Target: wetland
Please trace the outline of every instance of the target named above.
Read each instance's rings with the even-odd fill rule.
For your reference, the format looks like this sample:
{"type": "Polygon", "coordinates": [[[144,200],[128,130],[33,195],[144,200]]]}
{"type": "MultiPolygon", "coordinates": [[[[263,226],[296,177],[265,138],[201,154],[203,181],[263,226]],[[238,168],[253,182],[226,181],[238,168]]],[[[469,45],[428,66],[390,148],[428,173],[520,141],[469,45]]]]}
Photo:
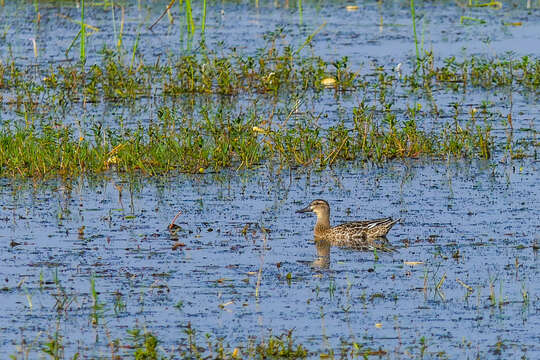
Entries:
{"type": "Polygon", "coordinates": [[[466,2],[234,1],[0,1],[0,192],[1,300],[0,353],[15,359],[114,359],[381,358],[385,359],[536,358],[540,355],[539,273],[540,225],[539,99],[540,73],[540,2],[466,2]],[[400,219],[387,236],[394,252],[359,251],[313,241],[314,218],[294,212],[318,197],[330,202],[333,223],[389,217],[400,219]]]}

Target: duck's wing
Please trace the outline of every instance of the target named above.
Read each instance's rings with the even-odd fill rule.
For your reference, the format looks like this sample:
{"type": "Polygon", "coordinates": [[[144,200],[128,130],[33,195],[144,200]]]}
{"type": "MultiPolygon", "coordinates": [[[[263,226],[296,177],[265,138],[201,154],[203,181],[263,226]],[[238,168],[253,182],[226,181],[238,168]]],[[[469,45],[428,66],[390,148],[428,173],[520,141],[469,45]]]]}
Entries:
{"type": "Polygon", "coordinates": [[[394,221],[391,217],[375,219],[372,220],[356,221],[344,223],[331,229],[335,229],[338,231],[355,231],[353,230],[361,231],[365,231],[383,226],[389,226],[389,224],[393,225],[397,220],[394,221]]]}
{"type": "Polygon", "coordinates": [[[333,239],[334,245],[349,247],[361,250],[371,250],[376,249],[384,251],[392,251],[394,250],[386,238],[384,237],[390,229],[398,220],[397,221],[389,217],[385,218],[361,221],[355,221],[342,224],[332,228],[328,232],[329,237],[333,239]]]}

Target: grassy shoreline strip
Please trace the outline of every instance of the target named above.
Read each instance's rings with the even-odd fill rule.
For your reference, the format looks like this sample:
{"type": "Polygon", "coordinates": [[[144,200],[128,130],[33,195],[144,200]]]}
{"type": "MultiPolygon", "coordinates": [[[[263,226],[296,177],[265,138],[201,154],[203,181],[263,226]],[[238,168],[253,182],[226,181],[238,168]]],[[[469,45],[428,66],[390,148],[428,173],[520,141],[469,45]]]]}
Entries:
{"type": "Polygon", "coordinates": [[[169,108],[161,108],[157,122],[120,132],[96,127],[91,134],[86,134],[78,138],[74,135],[78,130],[69,126],[46,126],[40,130],[27,127],[4,126],[0,134],[0,176],[45,178],[53,176],[71,176],[87,173],[95,174],[113,170],[123,173],[138,172],[148,175],[166,174],[173,172],[197,173],[209,170],[216,171],[228,168],[254,168],[265,162],[273,162],[282,167],[311,166],[323,168],[341,161],[364,160],[381,163],[390,159],[419,158],[490,158],[493,146],[489,125],[481,126],[471,119],[464,125],[448,124],[430,132],[420,129],[413,118],[402,124],[394,122],[388,124],[376,119],[376,111],[366,108],[355,108],[350,122],[341,122],[327,128],[318,127],[315,119],[298,119],[292,124],[285,126],[261,126],[265,118],[254,114],[238,114],[220,111],[201,113],[202,119],[180,118],[169,108]]]}

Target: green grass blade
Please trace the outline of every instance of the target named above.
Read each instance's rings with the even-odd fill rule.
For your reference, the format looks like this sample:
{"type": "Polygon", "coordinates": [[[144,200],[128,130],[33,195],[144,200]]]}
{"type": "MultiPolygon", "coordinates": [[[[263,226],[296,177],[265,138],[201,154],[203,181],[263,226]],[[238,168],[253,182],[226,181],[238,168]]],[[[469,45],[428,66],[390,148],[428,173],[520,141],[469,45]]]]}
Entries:
{"type": "Polygon", "coordinates": [[[85,4],[84,0],[81,0],[81,28],[80,32],[81,36],[80,47],[80,59],[83,64],[85,61],[85,42],[86,38],[85,27],[85,18],[84,20],[85,13],[84,15],[85,4]]]}

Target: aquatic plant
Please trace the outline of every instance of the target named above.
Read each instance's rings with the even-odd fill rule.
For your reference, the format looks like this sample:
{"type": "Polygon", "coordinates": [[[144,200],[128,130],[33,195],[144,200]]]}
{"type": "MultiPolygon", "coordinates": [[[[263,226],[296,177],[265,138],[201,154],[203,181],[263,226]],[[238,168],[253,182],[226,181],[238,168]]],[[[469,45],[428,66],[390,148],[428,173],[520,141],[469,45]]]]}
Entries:
{"type": "Polygon", "coordinates": [[[40,130],[32,127],[21,128],[13,124],[6,124],[0,133],[0,163],[2,176],[15,176],[47,177],[56,175],[67,176],[83,173],[98,173],[114,169],[119,172],[140,172],[149,176],[174,171],[197,173],[209,168],[215,171],[229,167],[240,168],[251,168],[265,161],[277,162],[280,166],[308,166],[327,167],[338,161],[365,160],[380,162],[395,158],[426,157],[444,158],[448,156],[490,158],[492,143],[489,124],[484,127],[470,123],[463,126],[444,125],[439,131],[422,131],[413,120],[400,124],[392,120],[388,126],[384,125],[374,109],[362,105],[353,111],[351,126],[343,121],[323,129],[316,125],[316,119],[305,119],[289,126],[263,128],[259,126],[268,116],[252,113],[238,113],[204,109],[200,114],[200,119],[177,115],[173,109],[162,108],[158,121],[120,132],[111,128],[97,127],[76,137],[76,128],[68,125],[57,127],[46,125],[40,130]]]}
{"type": "Polygon", "coordinates": [[[81,16],[80,14],[81,21],[80,19],[81,24],[80,35],[80,59],[83,64],[85,63],[86,57],[86,31],[84,13],[85,8],[85,4],[84,0],[81,0],[80,10],[81,16]]]}
{"type": "Polygon", "coordinates": [[[410,4],[411,14],[413,33],[414,37],[415,49],[416,58],[417,62],[420,58],[420,55],[418,46],[418,42],[416,28],[416,20],[415,9],[414,0],[410,0],[410,4]]]}
{"type": "MultiPolygon", "coordinates": [[[[176,171],[193,173],[228,168],[251,168],[266,162],[276,163],[279,167],[300,166],[327,167],[341,161],[371,161],[379,163],[393,159],[416,158],[491,158],[497,144],[491,133],[494,116],[486,102],[466,111],[463,104],[455,103],[453,120],[425,126],[430,114],[418,108],[419,104],[407,105],[404,115],[393,109],[397,95],[415,93],[431,98],[440,90],[461,92],[471,86],[487,88],[511,86],[518,91],[535,90],[540,84],[540,61],[526,57],[518,59],[492,59],[472,58],[459,62],[452,58],[445,59],[442,66],[436,67],[433,55],[429,53],[419,61],[417,71],[397,77],[392,69],[376,68],[373,73],[362,75],[350,68],[346,57],[330,62],[317,57],[302,57],[290,45],[277,48],[271,37],[269,45],[256,56],[243,56],[235,52],[220,55],[202,46],[201,54],[171,58],[164,63],[145,64],[143,59],[136,60],[137,40],[133,47],[130,61],[126,64],[114,49],[102,49],[102,62],[90,65],[83,70],[76,64],[51,65],[29,72],[12,60],[0,61],[0,82],[2,103],[13,116],[5,122],[0,135],[2,146],[0,154],[1,175],[43,177],[106,172],[114,169],[119,172],[139,172],[152,175],[176,171]],[[126,129],[123,124],[126,120],[106,125],[95,123],[88,127],[63,123],[63,114],[90,103],[132,103],[138,99],[150,97],[162,103],[179,96],[193,94],[215,94],[229,97],[264,93],[270,103],[275,103],[274,109],[261,111],[255,106],[247,113],[233,108],[203,109],[179,115],[176,106],[163,106],[157,120],[126,129]],[[364,99],[345,117],[320,126],[318,115],[294,116],[306,96],[314,96],[323,91],[335,91],[336,97],[343,91],[363,93],[364,99]],[[282,94],[300,94],[292,110],[275,108],[282,94]],[[332,90],[328,90],[322,82],[332,78],[332,90]]],[[[512,157],[534,156],[538,142],[534,134],[530,138],[514,141],[508,135],[500,147],[512,157]]],[[[440,111],[434,103],[432,113],[437,118],[440,111]]],[[[505,120],[512,129],[511,115],[505,120]]]]}

